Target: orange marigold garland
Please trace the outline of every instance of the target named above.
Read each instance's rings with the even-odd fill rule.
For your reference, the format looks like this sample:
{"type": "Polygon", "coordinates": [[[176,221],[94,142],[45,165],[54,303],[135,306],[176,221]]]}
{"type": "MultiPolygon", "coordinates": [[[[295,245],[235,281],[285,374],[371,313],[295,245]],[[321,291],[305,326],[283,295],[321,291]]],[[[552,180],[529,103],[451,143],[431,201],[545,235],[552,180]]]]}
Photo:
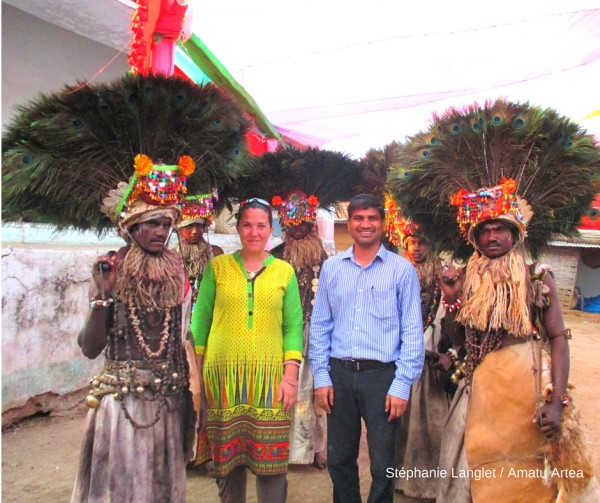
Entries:
{"type": "Polygon", "coordinates": [[[196,165],[193,159],[190,156],[184,155],[179,158],[178,163],[180,173],[185,176],[189,176],[194,173],[195,169],[196,169],[196,165]]]}
{"type": "Polygon", "coordinates": [[[154,164],[152,160],[147,155],[143,154],[137,154],[134,158],[134,168],[136,172],[139,176],[147,176],[150,172],[154,164]]]}

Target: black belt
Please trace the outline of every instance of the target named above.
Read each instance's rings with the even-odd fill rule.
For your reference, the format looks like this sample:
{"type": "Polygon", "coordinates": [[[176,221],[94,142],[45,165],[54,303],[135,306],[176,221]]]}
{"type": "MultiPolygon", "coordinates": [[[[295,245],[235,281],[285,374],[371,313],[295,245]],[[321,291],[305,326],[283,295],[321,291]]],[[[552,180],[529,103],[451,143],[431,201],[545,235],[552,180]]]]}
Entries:
{"type": "Polygon", "coordinates": [[[352,371],[361,371],[372,370],[395,366],[395,361],[387,362],[382,362],[377,360],[359,359],[340,359],[331,357],[330,359],[341,364],[348,369],[352,371]]]}

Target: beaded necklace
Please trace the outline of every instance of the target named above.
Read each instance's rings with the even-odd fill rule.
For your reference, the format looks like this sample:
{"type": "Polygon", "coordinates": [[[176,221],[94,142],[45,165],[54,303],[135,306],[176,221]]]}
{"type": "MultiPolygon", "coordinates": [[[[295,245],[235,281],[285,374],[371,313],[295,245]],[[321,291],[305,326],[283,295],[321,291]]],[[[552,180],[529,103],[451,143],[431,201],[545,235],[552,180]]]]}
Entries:
{"type": "MultiPolygon", "coordinates": [[[[426,300],[430,300],[426,314],[423,318],[423,329],[425,330],[429,327],[433,325],[441,297],[440,288],[437,283],[433,290],[433,293],[430,299],[423,299],[426,303],[426,300]]],[[[428,297],[427,293],[423,291],[422,295],[428,297]]]]}
{"type": "Polygon", "coordinates": [[[130,300],[128,305],[129,315],[129,319],[134,332],[138,348],[142,351],[145,357],[149,359],[157,359],[163,353],[170,334],[169,331],[169,323],[171,319],[170,309],[166,311],[163,317],[163,327],[160,340],[159,349],[153,353],[148,344],[144,340],[142,331],[140,328],[140,321],[136,314],[136,308],[131,299],[130,300]]]}
{"type": "MultiPolygon", "coordinates": [[[[135,429],[144,429],[152,427],[160,420],[163,406],[170,412],[175,409],[170,404],[169,397],[182,391],[188,379],[188,374],[183,347],[178,336],[181,330],[181,306],[172,307],[165,312],[159,349],[153,353],[145,340],[134,308],[131,303],[127,307],[129,316],[126,329],[111,330],[106,350],[106,357],[119,362],[113,370],[115,377],[113,385],[117,388],[112,397],[120,402],[125,416],[135,429]],[[132,391],[137,399],[159,402],[153,417],[148,423],[141,424],[133,418],[123,398],[132,391]],[[144,370],[150,371],[151,379],[144,384],[138,376],[138,362],[132,359],[131,340],[146,358],[143,362],[144,370]],[[125,342],[125,360],[119,361],[118,343],[121,337],[125,342]]],[[[118,327],[118,303],[113,310],[113,327],[118,327]]]]}
{"type": "MultiPolygon", "coordinates": [[[[315,302],[316,293],[318,289],[319,281],[319,276],[321,267],[318,263],[309,268],[309,267],[304,266],[294,272],[296,272],[301,298],[301,302],[304,315],[304,322],[306,323],[310,320],[312,313],[312,308],[315,302]],[[310,279],[310,288],[308,288],[309,281],[310,279]]],[[[281,258],[286,262],[290,263],[289,259],[289,255],[287,251],[287,247],[285,247],[281,258]]]]}

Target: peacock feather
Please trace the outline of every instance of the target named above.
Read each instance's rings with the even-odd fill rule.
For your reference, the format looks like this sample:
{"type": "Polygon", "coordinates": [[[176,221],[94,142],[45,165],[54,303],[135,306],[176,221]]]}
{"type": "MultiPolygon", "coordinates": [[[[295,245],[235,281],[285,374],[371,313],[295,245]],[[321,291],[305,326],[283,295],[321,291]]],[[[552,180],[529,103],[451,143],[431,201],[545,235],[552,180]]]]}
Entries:
{"type": "Polygon", "coordinates": [[[282,147],[278,151],[264,154],[255,158],[253,164],[249,164],[241,170],[235,185],[235,195],[241,200],[251,197],[260,197],[269,201],[276,195],[284,197],[293,190],[299,190],[308,195],[316,195],[322,208],[327,208],[338,202],[349,200],[357,192],[360,181],[359,162],[342,153],[312,148],[301,150],[291,147],[282,147]]]}
{"type": "Polygon", "coordinates": [[[219,203],[224,204],[236,171],[248,161],[245,140],[248,122],[240,108],[220,89],[213,84],[198,85],[176,77],[129,75],[110,83],[67,86],[60,92],[40,95],[37,99],[18,108],[18,114],[8,126],[2,142],[3,158],[3,217],[5,221],[25,221],[54,224],[59,228],[71,227],[82,230],[94,229],[100,234],[112,227],[112,223],[100,210],[102,199],[121,182],[127,182],[133,173],[133,158],[138,153],[146,154],[157,164],[175,165],[179,156],[188,155],[196,162],[197,170],[187,181],[188,194],[205,193],[216,187],[224,196],[219,203]]]}
{"type": "Polygon", "coordinates": [[[560,115],[554,110],[499,99],[487,103],[482,107],[475,104],[463,109],[451,108],[441,115],[435,115],[429,128],[408,138],[401,150],[401,171],[390,173],[387,188],[422,228],[424,233],[440,244],[441,248],[462,255],[468,252],[454,222],[457,213],[450,205],[450,197],[461,189],[473,192],[483,187],[491,187],[500,183],[503,178],[513,178],[517,184],[516,193],[527,201],[535,213],[527,228],[528,236],[526,244],[532,256],[536,258],[552,234],[574,235],[580,219],[588,210],[594,197],[599,191],[600,169],[600,150],[591,136],[576,123],[560,115]]]}
{"type": "Polygon", "coordinates": [[[383,199],[386,191],[386,185],[389,172],[399,173],[402,168],[399,159],[401,145],[396,142],[392,142],[380,149],[370,149],[360,161],[361,165],[361,183],[360,192],[372,194],[383,199]]]}

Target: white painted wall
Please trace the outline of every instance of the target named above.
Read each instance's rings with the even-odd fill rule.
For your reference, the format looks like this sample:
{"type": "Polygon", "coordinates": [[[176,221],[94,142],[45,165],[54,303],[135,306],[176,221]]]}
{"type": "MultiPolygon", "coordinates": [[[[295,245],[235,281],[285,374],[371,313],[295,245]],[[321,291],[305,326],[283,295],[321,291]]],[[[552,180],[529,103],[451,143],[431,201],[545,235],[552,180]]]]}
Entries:
{"type": "MultiPolygon", "coordinates": [[[[15,112],[14,107],[35,98],[41,92],[52,92],[60,90],[67,84],[73,85],[78,81],[88,81],[118,53],[116,50],[41,20],[21,10],[2,2],[2,119],[3,129],[15,112]]],[[[114,62],[93,80],[97,81],[113,80],[120,77],[129,70],[126,59],[128,49],[123,53],[117,56],[114,62]]]]}
{"type": "Polygon", "coordinates": [[[76,343],[76,336],[85,319],[91,263],[100,250],[93,249],[77,250],[68,247],[56,248],[40,245],[33,247],[3,243],[2,250],[2,411],[24,406],[29,398],[48,393],[59,396],[85,387],[98,364],[83,357],[76,343]]]}
{"type": "MultiPolygon", "coordinates": [[[[96,256],[118,248],[125,243],[115,234],[110,234],[100,240],[93,232],[66,231],[57,232],[49,225],[25,224],[2,225],[2,378],[2,404],[3,420],[11,421],[39,411],[46,412],[71,406],[74,399],[81,396],[74,393],[88,386],[90,378],[99,370],[102,358],[92,361],[84,358],[75,339],[85,320],[88,308],[88,291],[92,264],[96,256]]],[[[227,254],[240,248],[238,234],[214,234],[211,230],[208,241],[222,247],[227,254]]],[[[170,245],[177,246],[176,236],[172,236],[170,245]]],[[[273,238],[273,247],[280,243],[280,238],[273,238]]]]}
{"type": "MultiPolygon", "coordinates": [[[[97,243],[80,249],[73,246],[81,242],[81,235],[72,235],[63,246],[34,245],[30,243],[50,243],[60,238],[48,228],[32,233],[19,227],[12,227],[2,238],[2,411],[23,406],[29,399],[44,395],[44,407],[54,407],[47,397],[64,395],[87,385],[97,363],[88,361],[82,356],[75,339],[86,315],[87,282],[91,263],[101,249],[97,243]]],[[[57,92],[67,84],[72,85],[95,77],[95,82],[120,78],[127,70],[126,53],[118,54],[116,50],[50,24],[2,2],[2,129],[16,113],[15,107],[36,98],[42,92],[57,92]],[[114,58],[114,62],[97,76],[97,72],[114,58]]]]}

